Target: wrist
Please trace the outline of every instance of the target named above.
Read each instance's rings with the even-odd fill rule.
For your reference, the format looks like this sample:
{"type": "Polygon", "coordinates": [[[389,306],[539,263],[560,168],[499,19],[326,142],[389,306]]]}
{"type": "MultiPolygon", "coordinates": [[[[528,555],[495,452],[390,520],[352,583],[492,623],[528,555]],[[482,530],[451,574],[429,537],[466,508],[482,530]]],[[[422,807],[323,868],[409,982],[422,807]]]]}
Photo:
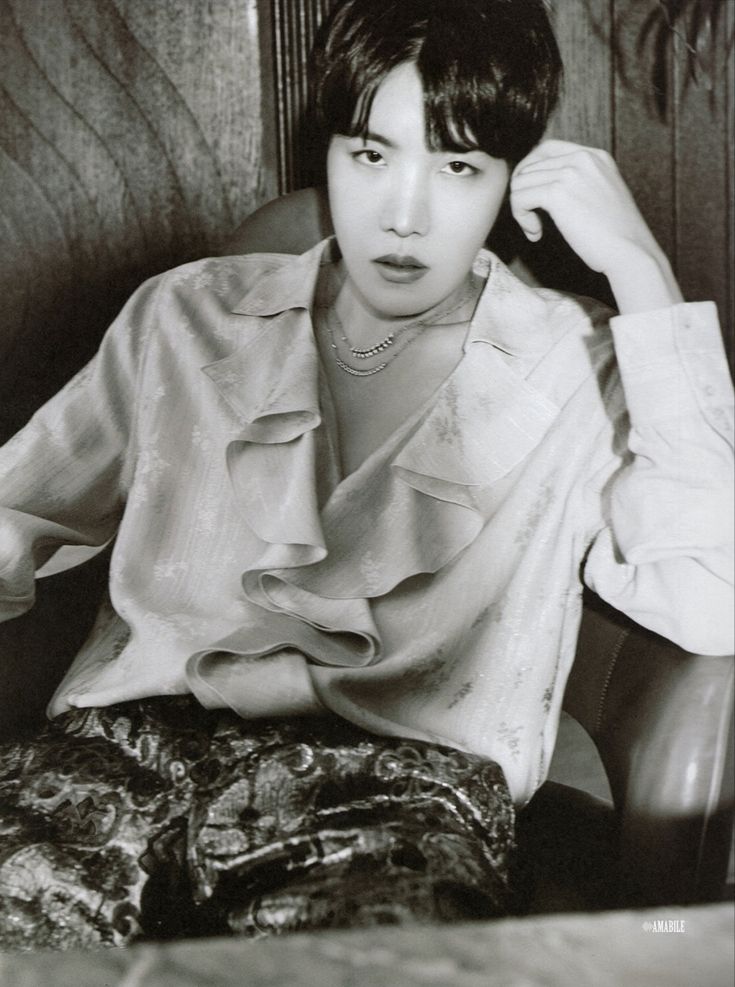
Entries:
{"type": "Polygon", "coordinates": [[[668,307],[682,302],[683,298],[667,257],[655,242],[652,247],[643,247],[633,244],[604,272],[608,280],[620,314],[628,314],[668,307]]]}

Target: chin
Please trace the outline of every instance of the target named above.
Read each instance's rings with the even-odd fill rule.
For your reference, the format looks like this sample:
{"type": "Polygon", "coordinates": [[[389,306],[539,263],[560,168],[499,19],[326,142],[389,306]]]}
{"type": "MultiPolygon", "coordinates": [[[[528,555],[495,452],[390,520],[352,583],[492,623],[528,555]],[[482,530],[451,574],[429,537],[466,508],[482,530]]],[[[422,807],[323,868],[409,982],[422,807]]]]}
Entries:
{"type": "Polygon", "coordinates": [[[382,284],[366,286],[363,296],[373,310],[383,316],[393,318],[403,318],[421,314],[440,302],[448,294],[451,289],[444,293],[427,291],[423,286],[419,289],[413,285],[388,285],[382,282],[382,284]]]}
{"type": "Polygon", "coordinates": [[[400,319],[409,318],[414,316],[418,317],[433,307],[437,302],[420,299],[413,300],[404,298],[391,300],[381,299],[371,306],[376,313],[384,318],[391,318],[400,319]]]}

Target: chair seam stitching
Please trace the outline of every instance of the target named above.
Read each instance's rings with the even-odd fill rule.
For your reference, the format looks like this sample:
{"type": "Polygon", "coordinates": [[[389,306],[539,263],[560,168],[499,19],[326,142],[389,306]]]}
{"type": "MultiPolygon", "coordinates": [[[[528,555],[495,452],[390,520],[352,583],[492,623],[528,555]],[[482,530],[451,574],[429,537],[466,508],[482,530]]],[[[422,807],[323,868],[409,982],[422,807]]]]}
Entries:
{"type": "Polygon", "coordinates": [[[618,638],[610,654],[610,660],[598,704],[597,714],[595,726],[595,732],[599,733],[601,729],[604,712],[604,708],[612,676],[619,657],[622,651],[623,646],[629,635],[629,629],[622,628],[618,638]]]}

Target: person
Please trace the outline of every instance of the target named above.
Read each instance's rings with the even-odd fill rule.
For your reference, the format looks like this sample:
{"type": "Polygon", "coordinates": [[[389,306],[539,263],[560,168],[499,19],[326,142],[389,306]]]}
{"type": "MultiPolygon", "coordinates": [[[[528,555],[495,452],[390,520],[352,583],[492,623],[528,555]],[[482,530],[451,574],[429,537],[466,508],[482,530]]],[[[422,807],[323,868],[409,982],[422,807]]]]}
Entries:
{"type": "Polygon", "coordinates": [[[327,136],[328,194],[335,235],[300,256],[262,254],[205,259],[154,278],[137,290],[105,337],[95,359],[6,446],[0,460],[2,613],[9,618],[32,606],[35,569],[72,564],[74,547],[105,545],[114,535],[108,606],[50,702],[50,725],[32,742],[5,746],[2,934],[11,945],[130,942],[137,937],[233,930],[246,934],[372,922],[496,915],[507,909],[514,806],[523,806],[547,775],[579,622],[583,583],[638,622],[695,652],[730,652],[731,541],[725,533],[732,458],[731,392],[714,305],[683,302],[671,270],[608,153],[542,137],[558,93],[561,63],[542,0],[344,0],[329,15],[315,52],[317,115],[327,136]],[[607,276],[618,308],[523,284],[483,246],[508,194],[512,214],[529,241],[539,240],[547,214],[586,265],[607,276]]]}

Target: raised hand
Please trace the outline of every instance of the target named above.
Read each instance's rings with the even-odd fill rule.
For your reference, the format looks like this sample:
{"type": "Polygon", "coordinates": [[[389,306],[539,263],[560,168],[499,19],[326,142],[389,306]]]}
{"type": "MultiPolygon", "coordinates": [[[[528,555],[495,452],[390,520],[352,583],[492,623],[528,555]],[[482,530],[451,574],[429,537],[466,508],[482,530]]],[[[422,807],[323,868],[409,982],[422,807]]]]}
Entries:
{"type": "Polygon", "coordinates": [[[660,307],[681,301],[681,295],[667,260],[640,212],[612,157],[604,150],[589,148],[561,140],[547,140],[540,144],[516,166],[511,178],[510,199],[512,213],[529,240],[538,241],[544,232],[538,210],[547,212],[570,246],[590,268],[607,276],[621,312],[660,307]]]}

